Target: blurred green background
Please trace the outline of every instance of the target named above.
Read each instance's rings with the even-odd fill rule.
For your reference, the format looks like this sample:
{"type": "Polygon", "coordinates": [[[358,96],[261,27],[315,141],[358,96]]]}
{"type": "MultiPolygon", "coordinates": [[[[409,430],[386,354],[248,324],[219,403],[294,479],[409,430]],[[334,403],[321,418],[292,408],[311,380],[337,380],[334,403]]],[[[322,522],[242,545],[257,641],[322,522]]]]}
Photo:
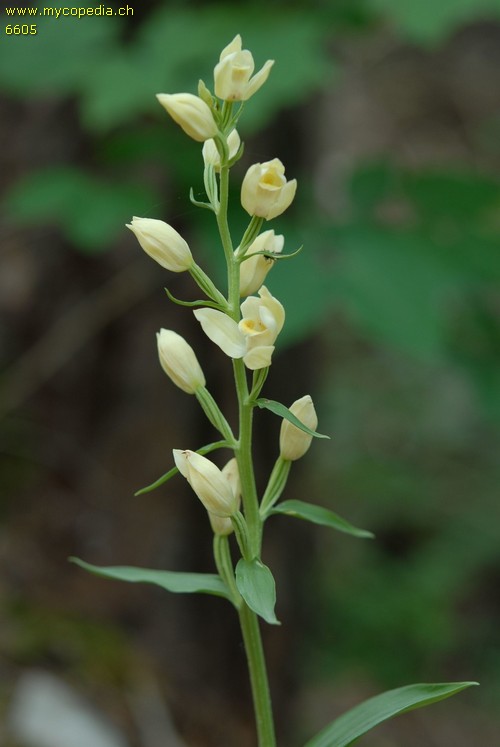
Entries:
{"type": "MultiPolygon", "coordinates": [[[[158,367],[154,334],[161,326],[178,330],[195,346],[214,396],[235,417],[228,362],[202,335],[190,312],[168,303],[163,287],[188,300],[196,293],[189,278],[165,273],[143,255],[124,225],[134,215],[162,218],[180,230],[205,268],[221,278],[221,260],[211,216],[189,204],[189,188],[202,195],[201,149],[172,124],[154,99],[157,92],[195,91],[199,77],[210,86],[219,51],[239,32],[260,67],[268,57],[277,60],[267,84],[248,104],[240,126],[246,152],[233,177],[235,207],[230,220],[236,237],[245,226],[236,186],[250,163],[279,157],[299,183],[297,203],[271,226],[285,235],[287,252],[305,245],[298,258],[277,265],[266,284],[287,308],[287,321],[265,392],[288,404],[309,391],[316,402],[322,432],[331,433],[332,442],[317,442],[294,470],[287,497],[316,501],[376,534],[376,541],[361,541],[281,517],[270,520],[264,558],[277,577],[279,629],[264,629],[281,746],[297,746],[334,716],[373,693],[413,682],[478,679],[482,686],[449,702],[406,716],[360,740],[367,747],[454,747],[499,745],[500,649],[500,460],[500,0],[340,0],[236,3],[132,1],[133,17],[37,18],[37,36],[5,36],[6,13],[0,12],[1,200],[0,551],[2,555],[0,638],[0,702],[6,747],[44,747],[12,728],[13,703],[21,700],[19,683],[34,670],[56,675],[116,726],[127,747],[250,747],[254,740],[245,662],[233,613],[221,600],[167,596],[156,589],[108,582],[88,576],[65,561],[72,553],[96,564],[131,564],[175,570],[212,570],[210,531],[201,506],[177,481],[138,499],[132,493],[171,467],[171,448],[196,448],[214,437],[190,398],[175,389],[158,367]]],[[[269,413],[258,413],[255,454],[261,487],[276,456],[279,422],[269,413]]]]}

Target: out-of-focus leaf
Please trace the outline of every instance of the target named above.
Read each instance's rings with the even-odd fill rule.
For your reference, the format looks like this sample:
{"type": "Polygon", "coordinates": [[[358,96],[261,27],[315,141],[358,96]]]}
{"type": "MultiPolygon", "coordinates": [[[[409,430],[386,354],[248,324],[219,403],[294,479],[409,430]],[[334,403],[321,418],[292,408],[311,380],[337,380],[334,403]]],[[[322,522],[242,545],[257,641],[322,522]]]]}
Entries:
{"type": "MultiPolygon", "coordinates": [[[[36,23],[37,35],[7,35],[2,32],[2,42],[0,46],[0,84],[14,94],[44,96],[48,94],[63,94],[77,92],[84,81],[91,78],[98,79],[106,59],[112,55],[122,25],[118,17],[104,17],[90,16],[80,19],[60,14],[59,18],[48,16],[25,17],[12,19],[13,24],[36,23]]],[[[80,4],[71,1],[64,3],[67,7],[80,4]]],[[[6,25],[7,17],[3,13],[2,20],[6,25]]]]}
{"type": "Polygon", "coordinates": [[[332,281],[334,292],[350,315],[374,337],[420,357],[437,359],[442,356],[445,343],[445,325],[444,306],[447,295],[453,287],[452,281],[439,260],[429,255],[426,238],[417,234],[398,232],[372,226],[350,226],[334,233],[339,251],[338,265],[332,281]]]}
{"type": "Polygon", "coordinates": [[[305,747],[349,747],[360,737],[381,723],[397,715],[429,705],[449,697],[473,685],[477,685],[477,682],[458,682],[460,683],[417,684],[395,689],[369,699],[345,713],[328,726],[305,745],[305,747]]]}
{"type": "Polygon", "coordinates": [[[329,527],[341,532],[346,533],[359,538],[374,538],[373,533],[356,527],[349,522],[328,509],[299,500],[291,499],[277,504],[271,511],[272,514],[282,514],[305,520],[323,526],[329,527]]]}
{"type": "Polygon", "coordinates": [[[367,0],[370,7],[383,13],[387,19],[406,35],[411,38],[422,43],[435,43],[445,38],[461,25],[475,20],[488,19],[497,19],[500,15],[500,4],[498,0],[440,0],[439,4],[430,0],[397,0],[367,0]]]}
{"type": "Polygon", "coordinates": [[[124,224],[135,214],[147,214],[158,201],[158,197],[152,190],[138,185],[120,182],[108,183],[69,167],[31,173],[15,186],[5,200],[4,207],[9,220],[19,223],[44,223],[56,220],[66,237],[84,252],[101,251],[124,230],[124,224]]]}

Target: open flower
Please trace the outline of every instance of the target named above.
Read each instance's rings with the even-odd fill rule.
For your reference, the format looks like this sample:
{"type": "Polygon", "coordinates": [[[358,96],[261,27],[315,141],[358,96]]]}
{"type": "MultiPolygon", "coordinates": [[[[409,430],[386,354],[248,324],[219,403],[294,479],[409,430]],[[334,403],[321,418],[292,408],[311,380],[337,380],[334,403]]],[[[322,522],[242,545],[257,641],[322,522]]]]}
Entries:
{"type": "MultiPolygon", "coordinates": [[[[303,456],[309,448],[313,437],[300,429],[287,420],[283,418],[280,434],[280,457],[286,460],[294,461],[303,456]]],[[[318,420],[312,399],[309,394],[294,402],[289,408],[292,414],[296,416],[305,426],[312,430],[316,430],[318,424],[318,420]]]]}
{"type": "Polygon", "coordinates": [[[134,234],[143,250],[164,268],[173,272],[181,272],[189,269],[193,264],[193,258],[187,243],[177,231],[168,224],[163,221],[156,219],[134,217],[131,223],[126,225],[134,234]]]}
{"type": "Polygon", "coordinates": [[[264,232],[255,239],[246,251],[245,257],[251,257],[243,261],[240,265],[240,296],[245,297],[257,292],[261,287],[268,273],[273,266],[275,262],[272,258],[255,252],[265,252],[271,255],[281,253],[284,245],[284,235],[275,235],[274,230],[269,230],[264,232]]]}
{"type": "Polygon", "coordinates": [[[176,123],[183,129],[186,134],[198,142],[202,142],[214,137],[218,132],[218,128],[211,111],[208,105],[200,97],[187,93],[179,93],[177,94],[157,94],[157,99],[176,123]]]}
{"type": "MultiPolygon", "coordinates": [[[[205,166],[212,165],[216,171],[220,171],[220,156],[214,141],[213,138],[205,141],[202,149],[202,153],[205,166]]],[[[231,159],[235,156],[239,149],[241,144],[240,136],[236,130],[232,130],[227,139],[227,143],[229,151],[228,158],[231,159]]]]}
{"type": "Polygon", "coordinates": [[[281,303],[271,295],[263,285],[259,292],[259,297],[249,297],[240,306],[243,319],[238,323],[223,312],[210,308],[197,309],[194,314],[209,338],[216,344],[230,357],[236,359],[242,358],[246,366],[252,371],[270,366],[275,341],[284,324],[285,312],[281,303]]]}
{"type": "Polygon", "coordinates": [[[252,77],[255,66],[252,54],[247,50],[242,50],[242,40],[239,34],[224,48],[220,56],[220,60],[214,70],[214,88],[216,96],[226,101],[246,101],[264,84],[268,77],[274,61],[269,59],[257,74],[252,77]]]}
{"type": "Polygon", "coordinates": [[[234,490],[232,480],[212,462],[204,456],[190,450],[182,450],[174,449],[173,454],[176,465],[180,472],[186,479],[202,503],[209,512],[220,518],[229,518],[238,510],[240,499],[234,490]]]}
{"type": "Polygon", "coordinates": [[[190,394],[194,394],[198,388],[205,386],[205,377],[193,350],[183,337],[171,330],[162,329],[157,335],[158,352],[160,363],[164,371],[175,384],[184,391],[190,394]]]}
{"type": "Polygon", "coordinates": [[[248,170],[243,180],[241,190],[241,203],[244,209],[252,216],[257,216],[269,220],[283,213],[290,205],[294,198],[297,186],[297,180],[287,181],[284,175],[285,169],[281,161],[276,158],[271,161],[252,165],[248,170]]]}

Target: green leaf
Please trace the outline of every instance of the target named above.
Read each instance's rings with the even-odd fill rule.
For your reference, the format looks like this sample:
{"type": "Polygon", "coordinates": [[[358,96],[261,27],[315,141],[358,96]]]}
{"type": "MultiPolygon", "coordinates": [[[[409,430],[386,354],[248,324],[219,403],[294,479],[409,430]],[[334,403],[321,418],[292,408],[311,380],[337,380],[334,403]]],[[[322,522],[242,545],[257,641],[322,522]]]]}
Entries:
{"type": "Polygon", "coordinates": [[[226,598],[232,600],[227,587],[218,575],[213,574],[178,572],[148,569],[126,566],[115,566],[101,567],[90,564],[76,557],[71,557],[70,561],[78,565],[84,569],[96,575],[111,579],[119,580],[134,583],[144,583],[153,584],[173,593],[205,593],[226,598]]]}
{"type": "Polygon", "coordinates": [[[125,224],[133,214],[147,214],[149,207],[157,201],[157,196],[152,190],[123,182],[105,182],[73,167],[61,167],[32,172],[17,182],[6,197],[5,206],[11,221],[18,224],[56,222],[67,238],[83,251],[88,252],[105,249],[117,236],[125,234],[125,224]]]}
{"type": "Polygon", "coordinates": [[[247,561],[241,557],[236,568],[236,585],[241,595],[249,607],[266,621],[271,624],[280,624],[275,615],[274,609],[276,600],[276,595],[275,582],[272,574],[269,568],[256,558],[251,561],[247,561]]]}
{"type": "Polygon", "coordinates": [[[275,414],[287,420],[300,429],[310,435],[315,437],[329,439],[330,437],[312,430],[305,425],[294,415],[291,412],[286,406],[276,401],[265,398],[255,400],[255,404],[259,406],[260,409],[264,408],[269,410],[275,414]]]}
{"type": "Polygon", "coordinates": [[[417,2],[413,0],[400,0],[396,3],[392,0],[369,0],[368,7],[381,11],[392,24],[400,29],[408,37],[420,43],[435,43],[447,37],[459,26],[477,19],[484,20],[498,18],[500,10],[498,0],[442,0],[438,3],[427,0],[421,0],[417,2]]]}
{"type": "Polygon", "coordinates": [[[415,684],[389,691],[369,699],[345,713],[306,743],[305,747],[349,747],[360,737],[379,724],[395,716],[439,701],[451,696],[472,685],[477,685],[477,682],[462,682],[458,683],[426,684],[415,684]]]}
{"type": "Polygon", "coordinates": [[[311,504],[298,500],[287,500],[275,506],[270,513],[275,514],[283,514],[305,520],[319,525],[326,526],[359,538],[372,538],[375,536],[369,531],[357,528],[335,513],[323,507],[311,504]]]}

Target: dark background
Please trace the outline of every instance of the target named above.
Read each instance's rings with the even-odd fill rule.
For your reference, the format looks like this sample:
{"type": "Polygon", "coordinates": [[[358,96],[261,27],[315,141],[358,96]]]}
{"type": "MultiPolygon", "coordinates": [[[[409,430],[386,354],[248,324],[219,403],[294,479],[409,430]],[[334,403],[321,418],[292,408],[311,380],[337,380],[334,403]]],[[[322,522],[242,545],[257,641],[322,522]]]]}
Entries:
{"type": "MultiPolygon", "coordinates": [[[[305,245],[298,258],[277,264],[266,285],[286,306],[287,319],[264,393],[287,404],[311,392],[328,442],[318,440],[294,470],[286,496],[320,503],[377,535],[375,541],[359,540],[290,519],[275,517],[268,524],[264,558],[277,577],[279,628],[264,627],[281,746],[299,745],[341,711],[384,689],[420,681],[479,680],[482,687],[396,720],[360,741],[367,747],[492,747],[500,742],[499,540],[500,310],[500,1],[302,0],[292,3],[133,2],[134,17],[36,19],[38,35],[5,35],[6,13],[0,13],[1,357],[0,399],[1,709],[6,747],[48,747],[23,740],[10,724],[22,683],[35,672],[52,673],[119,728],[128,747],[254,745],[246,667],[235,616],[222,600],[168,595],[160,590],[97,579],[66,562],[70,554],[97,563],[212,572],[211,535],[202,507],[178,480],[139,498],[132,494],[172,467],[171,448],[195,448],[215,438],[192,398],[175,388],[157,365],[155,331],[173,327],[195,347],[212,392],[231,419],[235,413],[229,361],[203,337],[190,311],[171,305],[162,288],[183,299],[196,297],[189,276],[167,274],[144,255],[124,225],[134,215],[165,219],[180,231],[205,269],[221,277],[220,251],[210,215],[189,204],[189,188],[202,195],[201,147],[176,128],[154,100],[157,92],[195,91],[200,76],[212,88],[212,69],[222,48],[239,32],[260,67],[268,57],[277,60],[268,82],[248,103],[240,129],[247,149],[234,174],[232,226],[237,237],[246,223],[238,202],[238,185],[248,164],[279,157],[299,183],[297,201],[270,226],[285,234],[287,252],[305,245]]],[[[260,488],[277,455],[278,420],[269,413],[257,413],[255,452],[260,488]]]]}

